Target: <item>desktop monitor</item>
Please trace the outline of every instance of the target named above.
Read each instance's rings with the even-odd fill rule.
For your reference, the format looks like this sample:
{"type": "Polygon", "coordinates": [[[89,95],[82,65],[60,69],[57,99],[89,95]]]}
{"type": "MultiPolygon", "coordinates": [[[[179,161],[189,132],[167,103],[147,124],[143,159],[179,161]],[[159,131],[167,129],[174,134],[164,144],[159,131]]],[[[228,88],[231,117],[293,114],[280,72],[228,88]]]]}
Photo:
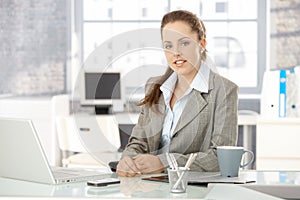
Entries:
{"type": "Polygon", "coordinates": [[[114,111],[123,111],[123,93],[121,77],[121,72],[110,72],[88,71],[83,71],[83,79],[81,97],[81,104],[88,106],[95,106],[101,113],[99,114],[104,114],[100,110],[104,110],[103,112],[106,112],[105,109],[111,109],[114,111]]]}

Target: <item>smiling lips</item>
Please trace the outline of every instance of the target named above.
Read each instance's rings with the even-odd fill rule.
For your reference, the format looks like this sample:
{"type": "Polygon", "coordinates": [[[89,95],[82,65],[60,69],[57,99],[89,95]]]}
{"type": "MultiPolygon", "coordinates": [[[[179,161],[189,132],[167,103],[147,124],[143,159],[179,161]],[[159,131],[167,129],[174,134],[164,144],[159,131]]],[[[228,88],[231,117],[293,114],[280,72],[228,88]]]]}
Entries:
{"type": "Polygon", "coordinates": [[[178,67],[181,67],[186,61],[187,60],[183,60],[179,59],[181,60],[176,60],[172,63],[174,64],[178,67]]]}

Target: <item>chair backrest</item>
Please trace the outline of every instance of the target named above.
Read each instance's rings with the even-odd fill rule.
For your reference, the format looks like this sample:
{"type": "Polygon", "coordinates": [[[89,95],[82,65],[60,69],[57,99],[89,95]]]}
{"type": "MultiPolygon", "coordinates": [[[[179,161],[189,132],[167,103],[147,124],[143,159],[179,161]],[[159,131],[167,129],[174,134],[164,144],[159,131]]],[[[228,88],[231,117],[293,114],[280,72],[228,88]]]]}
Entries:
{"type": "Polygon", "coordinates": [[[62,151],[81,152],[87,152],[85,148],[83,146],[77,133],[76,127],[72,118],[68,116],[69,117],[56,117],[56,125],[58,140],[59,147],[62,151]]]}
{"type": "Polygon", "coordinates": [[[52,97],[51,102],[51,127],[52,137],[54,141],[54,155],[55,165],[61,165],[61,155],[59,141],[60,141],[58,137],[59,137],[56,121],[56,118],[59,117],[64,117],[69,115],[70,113],[70,96],[67,94],[62,94],[60,95],[56,95],[52,97]]]}
{"type": "Polygon", "coordinates": [[[73,116],[63,117],[56,117],[56,124],[58,136],[58,141],[60,149],[64,151],[81,152],[95,152],[103,147],[108,146],[106,143],[108,141],[113,146],[117,149],[121,146],[119,130],[117,122],[112,115],[98,115],[96,116],[89,116],[77,117],[73,116]],[[90,135],[92,137],[84,137],[84,133],[80,133],[80,129],[90,129],[94,133],[85,133],[90,135]],[[94,126],[98,126],[97,130],[94,126]],[[99,133],[95,133],[95,129],[99,133]],[[107,138],[105,141],[103,137],[107,138]]]}

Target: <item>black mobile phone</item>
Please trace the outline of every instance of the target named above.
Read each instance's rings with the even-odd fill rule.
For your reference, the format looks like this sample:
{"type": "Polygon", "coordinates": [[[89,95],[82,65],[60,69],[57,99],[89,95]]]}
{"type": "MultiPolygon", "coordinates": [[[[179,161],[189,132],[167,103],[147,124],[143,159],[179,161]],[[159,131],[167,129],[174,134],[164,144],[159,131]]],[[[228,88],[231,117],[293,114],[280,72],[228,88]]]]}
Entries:
{"type": "Polygon", "coordinates": [[[121,182],[120,181],[118,178],[106,178],[102,179],[96,180],[91,180],[87,182],[87,184],[88,186],[101,187],[113,184],[117,184],[121,182]]]}

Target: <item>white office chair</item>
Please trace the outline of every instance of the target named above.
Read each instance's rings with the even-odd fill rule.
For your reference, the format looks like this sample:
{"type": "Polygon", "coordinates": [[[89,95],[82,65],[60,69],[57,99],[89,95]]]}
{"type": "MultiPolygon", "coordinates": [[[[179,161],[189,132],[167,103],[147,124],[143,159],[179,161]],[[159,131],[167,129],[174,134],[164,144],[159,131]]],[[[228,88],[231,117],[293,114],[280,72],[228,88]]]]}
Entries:
{"type": "MultiPolygon", "coordinates": [[[[84,148],[90,144],[84,144],[78,133],[79,126],[76,122],[73,116],[63,117],[56,117],[56,125],[57,129],[59,146],[61,150],[65,153],[62,160],[62,165],[65,167],[76,167],[91,168],[103,171],[110,171],[108,164],[110,161],[119,160],[121,155],[117,150],[120,146],[120,139],[118,126],[115,122],[113,116],[106,115],[108,116],[97,116],[96,119],[97,121],[101,121],[101,129],[102,133],[109,133],[104,135],[110,142],[115,147],[116,151],[114,152],[108,152],[90,153],[91,149],[84,148]],[[70,152],[76,152],[76,154],[67,155],[70,152]]],[[[92,120],[87,117],[83,117],[83,120],[86,120],[88,125],[88,120],[92,120]]],[[[99,146],[103,145],[99,139],[99,146]]]]}
{"type": "Polygon", "coordinates": [[[53,149],[55,157],[54,159],[55,161],[55,165],[57,166],[61,166],[61,157],[62,159],[61,151],[59,147],[59,142],[56,124],[56,118],[59,117],[64,117],[69,116],[70,112],[70,99],[68,94],[62,94],[60,95],[56,95],[52,97],[51,102],[52,107],[51,110],[51,115],[52,113],[51,120],[52,134],[52,138],[54,138],[54,144],[53,149]]]}

